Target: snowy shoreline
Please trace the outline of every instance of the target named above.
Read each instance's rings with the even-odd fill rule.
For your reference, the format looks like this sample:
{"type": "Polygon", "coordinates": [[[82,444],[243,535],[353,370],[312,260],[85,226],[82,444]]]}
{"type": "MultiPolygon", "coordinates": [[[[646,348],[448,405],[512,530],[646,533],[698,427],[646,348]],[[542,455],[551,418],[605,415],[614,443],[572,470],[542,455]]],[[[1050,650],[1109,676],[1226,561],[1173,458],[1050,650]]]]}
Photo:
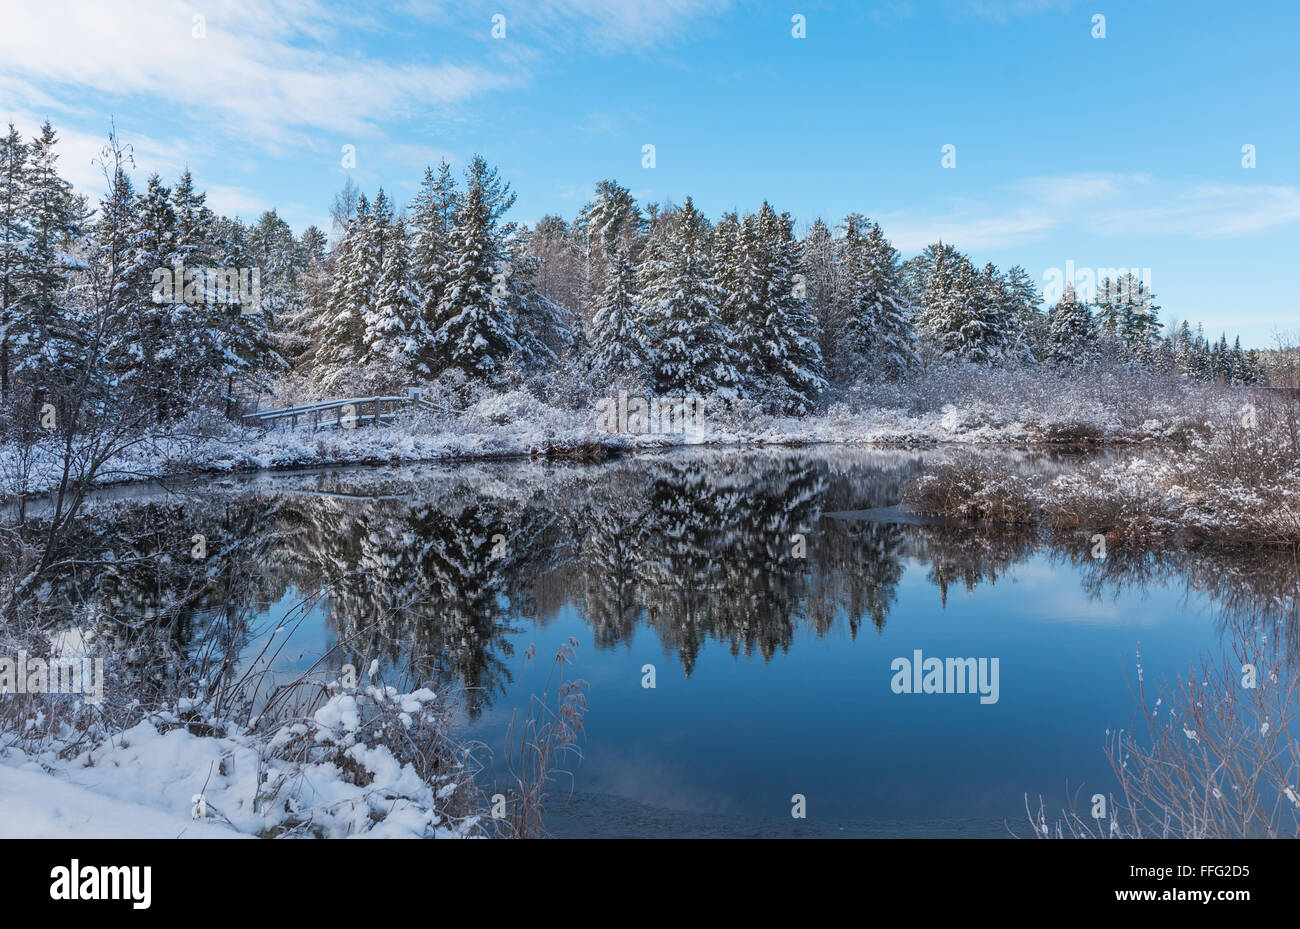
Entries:
{"type": "MultiPolygon", "coordinates": [[[[226,434],[181,438],[162,435],[108,462],[94,485],[99,488],[167,478],[199,477],[262,471],[292,471],[339,465],[368,466],[427,463],[457,463],[538,459],[598,462],[629,453],[689,447],[734,448],[829,446],[876,448],[988,447],[1033,450],[1152,446],[1177,441],[1198,424],[1183,416],[1167,416],[1132,425],[1091,417],[1083,419],[996,415],[979,406],[918,415],[886,407],[860,413],[834,408],[821,415],[805,417],[756,416],[745,421],[710,422],[692,434],[613,434],[598,427],[596,418],[549,407],[518,393],[501,395],[452,419],[411,414],[390,425],[326,431],[273,430],[259,433],[233,428],[226,434]]],[[[0,444],[0,473],[5,494],[40,495],[58,485],[52,457],[39,457],[19,479],[14,448],[0,444]]]]}

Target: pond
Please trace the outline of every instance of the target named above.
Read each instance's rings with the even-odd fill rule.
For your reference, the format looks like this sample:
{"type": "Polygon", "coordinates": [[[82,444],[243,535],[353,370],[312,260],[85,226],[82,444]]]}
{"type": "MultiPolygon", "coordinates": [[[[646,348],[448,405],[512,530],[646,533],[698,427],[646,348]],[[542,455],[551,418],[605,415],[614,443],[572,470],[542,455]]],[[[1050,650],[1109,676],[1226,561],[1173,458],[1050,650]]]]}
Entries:
{"type": "MultiPolygon", "coordinates": [[[[316,665],[324,678],[378,660],[387,678],[455,686],[461,697],[460,733],[482,744],[500,769],[510,717],[545,685],[556,651],[577,642],[563,675],[586,681],[587,708],[579,748],[551,789],[547,828],[558,836],[1003,836],[1028,833],[1025,795],[1055,811],[1115,787],[1104,749],[1108,733],[1133,725],[1138,651],[1147,683],[1172,680],[1206,654],[1221,654],[1230,638],[1293,622],[1297,570],[1292,553],[1097,552],[1086,532],[1049,542],[1034,531],[922,519],[898,507],[905,486],[948,452],[814,448],[746,451],[699,450],[634,456],[599,465],[510,462],[266,474],[104,494],[78,527],[85,556],[59,587],[59,597],[98,614],[163,622],[181,661],[214,636],[229,638],[244,661],[285,680],[316,665]],[[209,620],[234,599],[248,622],[217,629],[209,620]]],[[[988,450],[1023,469],[1065,471],[1078,466],[1076,458],[988,450]]]]}

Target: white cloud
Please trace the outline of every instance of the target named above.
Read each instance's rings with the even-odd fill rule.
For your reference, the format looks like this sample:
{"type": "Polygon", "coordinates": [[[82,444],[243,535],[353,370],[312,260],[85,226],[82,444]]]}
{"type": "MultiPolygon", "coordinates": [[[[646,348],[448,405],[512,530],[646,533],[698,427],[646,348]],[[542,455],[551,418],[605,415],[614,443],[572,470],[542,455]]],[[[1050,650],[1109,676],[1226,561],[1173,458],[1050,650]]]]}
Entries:
{"type": "Polygon", "coordinates": [[[0,31],[0,83],[20,106],[47,108],[73,91],[91,91],[111,100],[143,100],[157,106],[159,118],[214,121],[240,139],[268,146],[290,141],[293,129],[322,129],[342,134],[369,135],[385,118],[464,100],[481,93],[514,85],[520,76],[492,71],[476,65],[395,63],[319,50],[312,45],[366,25],[347,10],[302,0],[277,6],[234,0],[210,0],[197,9],[176,0],[135,0],[128,4],[72,0],[13,5],[6,11],[4,31],[0,31]],[[205,38],[192,37],[193,15],[204,15],[205,38]]]}
{"type": "Polygon", "coordinates": [[[1189,237],[1198,239],[1249,236],[1300,220],[1300,188],[1282,185],[1195,185],[1180,189],[1169,183],[1159,183],[1146,174],[1082,174],[1024,179],[984,198],[952,201],[943,209],[898,211],[879,217],[895,245],[904,251],[916,251],[937,240],[951,241],[964,250],[995,250],[1035,242],[1064,227],[1082,228],[1091,234],[1108,237],[1189,237]]]}

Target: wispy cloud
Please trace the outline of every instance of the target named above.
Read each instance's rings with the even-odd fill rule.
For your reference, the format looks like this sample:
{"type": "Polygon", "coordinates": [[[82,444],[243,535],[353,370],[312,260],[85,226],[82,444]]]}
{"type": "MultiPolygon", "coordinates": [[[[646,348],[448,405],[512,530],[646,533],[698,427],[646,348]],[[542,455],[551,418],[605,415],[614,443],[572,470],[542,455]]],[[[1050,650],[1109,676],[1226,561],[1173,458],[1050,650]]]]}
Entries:
{"type": "Polygon", "coordinates": [[[49,3],[12,5],[5,13],[5,28],[0,33],[0,81],[18,106],[48,108],[71,91],[90,92],[112,100],[153,102],[161,119],[199,119],[219,126],[248,143],[268,145],[304,141],[293,132],[308,129],[366,135],[384,118],[417,112],[516,84],[520,76],[478,65],[454,63],[397,63],[324,50],[319,44],[366,23],[343,7],[327,7],[312,0],[297,0],[276,6],[235,0],[210,0],[200,10],[175,0],[139,0],[126,4],[73,0],[49,3]],[[203,36],[194,36],[200,14],[203,36]]]}
{"type": "Polygon", "coordinates": [[[1039,241],[1062,227],[1080,228],[1098,236],[1189,237],[1199,239],[1249,236],[1300,220],[1300,188],[1275,185],[1194,185],[1182,188],[1157,181],[1147,174],[1085,174],[1029,178],[982,197],[951,201],[939,209],[898,211],[880,216],[896,247],[913,252],[941,238],[965,249],[1001,249],[1039,241]]]}

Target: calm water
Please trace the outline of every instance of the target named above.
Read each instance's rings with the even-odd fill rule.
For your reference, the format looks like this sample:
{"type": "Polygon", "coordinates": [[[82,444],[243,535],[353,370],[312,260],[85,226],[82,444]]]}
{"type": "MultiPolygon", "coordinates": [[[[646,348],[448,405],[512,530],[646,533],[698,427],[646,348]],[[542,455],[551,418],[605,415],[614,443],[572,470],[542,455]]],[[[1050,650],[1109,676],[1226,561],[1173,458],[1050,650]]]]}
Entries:
{"type": "MultiPolygon", "coordinates": [[[[1131,725],[1138,647],[1148,682],[1172,678],[1204,654],[1218,654],[1231,634],[1284,624],[1294,611],[1297,570],[1291,554],[1110,553],[1092,559],[1087,532],[1049,544],[1032,533],[922,520],[896,508],[904,487],[944,453],[790,450],[676,453],[581,467],[530,463],[342,470],[249,478],[103,498],[82,523],[89,564],[70,574],[61,593],[80,607],[167,624],[176,654],[190,654],[213,636],[229,636],[248,662],[270,666],[283,681],[325,656],[326,669],[378,659],[390,677],[454,684],[464,695],[463,732],[500,754],[513,708],[543,686],[555,652],[572,637],[579,645],[565,673],[589,684],[582,756],[554,792],[548,826],[562,835],[1024,835],[1026,793],[1058,810],[1070,794],[1111,791],[1105,732],[1131,725]],[[999,694],[991,705],[972,694],[897,694],[890,663],[919,649],[928,658],[997,658],[999,694]],[[211,617],[226,598],[242,599],[251,623],[212,630],[211,617]],[[209,555],[200,563],[188,556],[193,534],[202,533],[209,555]],[[806,820],[790,817],[794,794],[806,797],[806,820]],[[302,611],[303,596],[324,586],[329,594],[302,611]],[[130,555],[176,553],[162,566],[130,555]],[[655,687],[643,687],[646,665],[654,668],[655,687]]],[[[1008,455],[1023,469],[1069,470],[1078,462],[1008,455]]]]}

